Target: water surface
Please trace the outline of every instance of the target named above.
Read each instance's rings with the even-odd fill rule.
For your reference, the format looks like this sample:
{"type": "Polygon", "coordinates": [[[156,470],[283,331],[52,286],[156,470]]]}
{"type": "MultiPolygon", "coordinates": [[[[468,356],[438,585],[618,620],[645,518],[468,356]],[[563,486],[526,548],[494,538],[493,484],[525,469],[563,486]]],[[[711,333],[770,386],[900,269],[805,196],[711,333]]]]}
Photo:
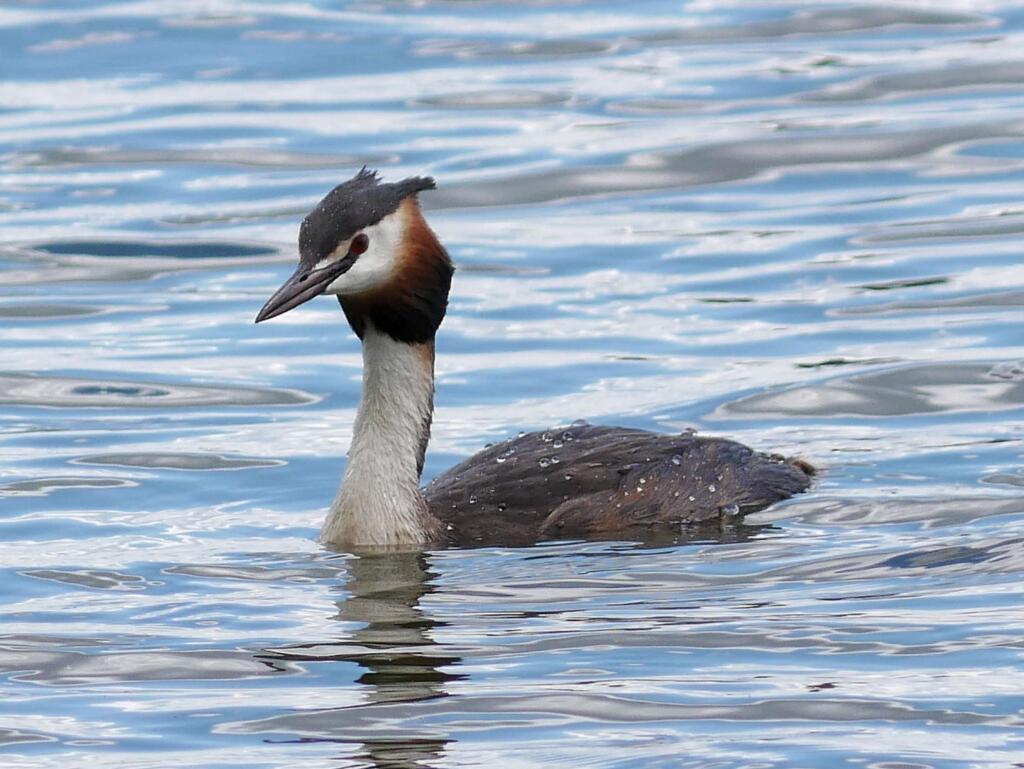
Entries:
{"type": "Polygon", "coordinates": [[[1005,3],[582,2],[12,3],[0,7],[0,756],[3,767],[456,767],[1008,767],[1024,757],[1024,579],[1024,258],[1024,9],[1005,3]],[[806,458],[827,468],[813,491],[700,542],[561,542],[358,558],[321,549],[314,537],[343,465],[359,388],[359,347],[328,298],[255,328],[253,315],[292,269],[298,220],[322,194],[366,163],[392,179],[429,172],[440,184],[422,203],[459,267],[438,348],[438,405],[427,477],[494,440],[579,419],[669,431],[693,428],[806,458]]]}

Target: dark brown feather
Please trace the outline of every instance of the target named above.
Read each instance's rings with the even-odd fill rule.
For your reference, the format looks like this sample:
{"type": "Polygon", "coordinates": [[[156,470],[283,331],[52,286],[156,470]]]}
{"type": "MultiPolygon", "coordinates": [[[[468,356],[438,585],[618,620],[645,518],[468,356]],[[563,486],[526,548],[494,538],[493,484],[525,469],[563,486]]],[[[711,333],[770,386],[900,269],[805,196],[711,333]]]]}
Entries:
{"type": "Polygon", "coordinates": [[[435,478],[423,491],[431,513],[448,527],[448,539],[455,544],[497,542],[513,544],[552,539],[604,536],[617,532],[629,538],[657,529],[713,525],[759,510],[808,488],[813,470],[805,462],[760,453],[734,441],[690,435],[673,436],[632,429],[588,425],[544,433],[532,433],[494,445],[435,478]]]}

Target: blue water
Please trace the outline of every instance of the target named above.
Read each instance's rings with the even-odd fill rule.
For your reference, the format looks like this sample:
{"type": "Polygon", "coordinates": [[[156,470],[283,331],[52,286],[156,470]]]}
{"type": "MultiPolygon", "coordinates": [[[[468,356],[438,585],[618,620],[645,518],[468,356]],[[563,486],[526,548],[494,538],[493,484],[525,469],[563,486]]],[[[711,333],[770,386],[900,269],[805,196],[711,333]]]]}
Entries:
{"type": "Polygon", "coordinates": [[[0,8],[0,765],[11,769],[55,767],[624,767],[933,769],[1019,766],[1024,759],[1024,340],[1024,8],[1007,3],[571,2],[142,2],[10,2],[0,8]],[[438,408],[427,477],[493,440],[578,419],[671,431],[690,427],[806,458],[826,468],[813,490],[707,542],[566,542],[358,558],[322,549],[314,539],[344,463],[359,386],[360,352],[334,301],[324,298],[257,328],[252,317],[292,268],[298,220],[318,198],[365,162],[392,179],[429,172],[440,185],[422,201],[458,266],[449,314],[438,340],[438,408]]]}

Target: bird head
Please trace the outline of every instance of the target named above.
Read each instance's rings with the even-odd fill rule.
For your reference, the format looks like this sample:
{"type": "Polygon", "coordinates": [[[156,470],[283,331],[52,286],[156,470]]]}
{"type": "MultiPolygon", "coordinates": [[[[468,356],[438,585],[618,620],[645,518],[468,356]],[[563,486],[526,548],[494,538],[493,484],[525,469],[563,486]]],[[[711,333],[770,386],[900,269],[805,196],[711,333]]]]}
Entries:
{"type": "Polygon", "coordinates": [[[368,324],[400,341],[423,342],[431,340],[444,316],[453,268],[446,252],[423,218],[416,197],[419,192],[436,188],[432,177],[412,177],[396,183],[382,183],[375,172],[363,168],[351,179],[332,189],[304,219],[299,230],[299,268],[273,295],[256,316],[257,323],[282,314],[322,294],[336,294],[355,333],[362,338],[368,324]]]}

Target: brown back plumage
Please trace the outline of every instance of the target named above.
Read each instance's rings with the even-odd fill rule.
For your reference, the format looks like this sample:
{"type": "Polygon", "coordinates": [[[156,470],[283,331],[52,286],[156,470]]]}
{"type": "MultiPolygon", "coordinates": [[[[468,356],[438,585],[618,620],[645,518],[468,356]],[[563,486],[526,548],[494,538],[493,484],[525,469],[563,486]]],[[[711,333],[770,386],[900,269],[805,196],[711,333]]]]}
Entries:
{"type": "Polygon", "coordinates": [[[459,544],[498,542],[513,544],[543,539],[606,536],[615,531],[631,538],[668,527],[712,525],[756,511],[808,488],[813,470],[805,462],[763,454],[730,440],[689,435],[667,435],[625,428],[588,425],[544,433],[532,433],[496,444],[436,477],[423,491],[432,514],[449,526],[449,541],[459,544]]]}

